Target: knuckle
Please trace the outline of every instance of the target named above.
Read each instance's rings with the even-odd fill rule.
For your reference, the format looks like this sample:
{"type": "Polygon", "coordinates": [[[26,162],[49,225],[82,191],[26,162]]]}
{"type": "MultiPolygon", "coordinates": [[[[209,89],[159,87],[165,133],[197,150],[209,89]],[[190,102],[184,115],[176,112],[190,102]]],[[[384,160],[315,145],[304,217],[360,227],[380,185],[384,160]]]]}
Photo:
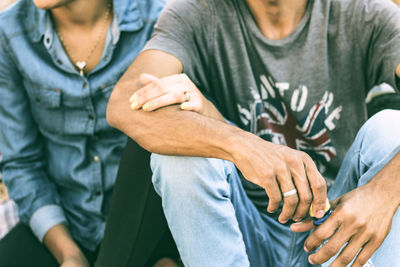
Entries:
{"type": "Polygon", "coordinates": [[[304,195],[300,198],[300,202],[305,205],[309,206],[312,202],[312,196],[310,194],[306,194],[304,195]]]}
{"type": "Polygon", "coordinates": [[[270,184],[272,183],[271,179],[275,178],[275,172],[271,169],[267,168],[269,169],[264,169],[262,172],[262,176],[266,178],[268,178],[269,185],[270,184]]]}
{"type": "Polygon", "coordinates": [[[318,240],[325,240],[325,236],[324,236],[323,232],[319,231],[314,231],[313,236],[314,234],[314,237],[318,240]]]}
{"type": "Polygon", "coordinates": [[[367,262],[367,261],[370,259],[364,256],[359,256],[357,260],[356,259],[356,263],[360,265],[360,266],[364,266],[367,262]]]}
{"type": "Polygon", "coordinates": [[[354,258],[350,255],[346,254],[342,255],[340,255],[339,259],[340,263],[344,264],[346,267],[353,259],[354,258]]]}
{"type": "Polygon", "coordinates": [[[284,200],[285,203],[290,205],[292,206],[297,205],[298,201],[298,199],[297,195],[292,195],[294,196],[286,197],[284,200]]]}
{"type": "Polygon", "coordinates": [[[299,155],[303,160],[305,162],[308,164],[310,164],[314,165],[314,163],[310,156],[305,152],[301,151],[300,150],[299,155]]]}
{"type": "Polygon", "coordinates": [[[326,243],[325,246],[325,250],[328,255],[335,255],[337,251],[337,250],[336,246],[332,245],[333,244],[326,243]]]}
{"type": "MultiPolygon", "coordinates": [[[[320,181],[322,180],[318,179],[314,188],[315,188],[316,191],[322,192],[326,191],[326,182],[324,181],[320,181]]],[[[318,204],[320,204],[324,205],[326,200],[325,199],[321,199],[318,204]]]]}
{"type": "Polygon", "coordinates": [[[282,175],[282,174],[286,174],[287,172],[286,164],[285,164],[282,162],[278,163],[275,166],[275,172],[282,175]]]}
{"type": "Polygon", "coordinates": [[[270,202],[274,203],[274,204],[278,203],[279,204],[282,200],[282,198],[277,194],[272,194],[274,195],[270,196],[270,202]]]}
{"type": "Polygon", "coordinates": [[[158,80],[156,80],[152,82],[155,88],[156,86],[157,88],[157,89],[161,87],[162,85],[162,80],[160,79],[158,80]]]}
{"type": "Polygon", "coordinates": [[[364,231],[364,235],[368,236],[370,240],[371,239],[375,239],[377,236],[377,234],[372,230],[368,228],[367,227],[364,231]]]}
{"type": "Polygon", "coordinates": [[[291,166],[296,166],[298,164],[298,160],[297,157],[293,156],[289,156],[286,158],[286,162],[291,166]]]}
{"type": "MultiPolygon", "coordinates": [[[[355,223],[353,223],[355,227],[360,228],[364,228],[367,222],[367,220],[363,218],[357,217],[352,221],[355,223]]],[[[354,214],[353,217],[355,217],[354,214]]]]}

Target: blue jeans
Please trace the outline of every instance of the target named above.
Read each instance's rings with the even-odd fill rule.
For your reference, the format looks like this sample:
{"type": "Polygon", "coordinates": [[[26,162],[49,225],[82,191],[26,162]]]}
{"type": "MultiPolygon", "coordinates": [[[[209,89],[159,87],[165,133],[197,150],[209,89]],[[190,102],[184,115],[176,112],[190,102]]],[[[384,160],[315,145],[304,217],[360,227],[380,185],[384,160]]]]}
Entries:
{"type": "MultiPolygon", "coordinates": [[[[308,255],[303,249],[304,242],[309,233],[293,233],[288,226],[281,224],[267,215],[259,212],[247,196],[242,186],[237,170],[233,163],[221,159],[175,156],[167,156],[152,154],[151,165],[153,172],[153,181],[156,191],[162,198],[163,207],[170,228],[176,242],[183,261],[186,266],[209,266],[214,267],[231,266],[310,266],[307,259],[308,255]]],[[[342,165],[336,180],[329,193],[331,200],[369,181],[400,151],[400,112],[391,110],[379,113],[365,123],[359,132],[342,165]]],[[[400,259],[400,237],[400,216],[398,211],[393,220],[391,232],[371,260],[375,266],[398,266],[400,259]]]]}

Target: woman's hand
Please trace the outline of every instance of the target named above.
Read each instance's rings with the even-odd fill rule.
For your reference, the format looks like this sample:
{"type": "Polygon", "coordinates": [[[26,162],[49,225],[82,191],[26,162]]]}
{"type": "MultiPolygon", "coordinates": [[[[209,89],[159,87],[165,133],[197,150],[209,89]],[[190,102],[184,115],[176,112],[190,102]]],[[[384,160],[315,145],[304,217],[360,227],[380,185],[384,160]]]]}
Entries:
{"type": "Polygon", "coordinates": [[[140,77],[142,84],[145,86],[134,93],[130,99],[131,109],[135,110],[141,108],[145,111],[153,111],[163,107],[175,104],[180,104],[180,108],[183,110],[194,111],[203,114],[207,105],[207,100],[201,93],[193,82],[184,74],[179,74],[166,77],[160,79],[148,74],[142,74],[140,77]]]}
{"type": "Polygon", "coordinates": [[[83,254],[79,254],[71,256],[70,256],[64,259],[60,266],[63,267],[88,267],[90,266],[83,254]]]}

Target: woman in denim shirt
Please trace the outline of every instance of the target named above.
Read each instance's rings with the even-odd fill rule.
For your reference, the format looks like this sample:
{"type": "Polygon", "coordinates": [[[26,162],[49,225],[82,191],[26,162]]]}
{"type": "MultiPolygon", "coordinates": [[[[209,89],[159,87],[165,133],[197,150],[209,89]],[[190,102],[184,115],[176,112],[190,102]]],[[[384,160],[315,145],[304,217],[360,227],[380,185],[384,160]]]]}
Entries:
{"type": "MultiPolygon", "coordinates": [[[[3,154],[0,165],[10,196],[18,203],[20,223],[1,243],[18,240],[18,257],[12,259],[14,265],[51,266],[57,264],[54,259],[63,266],[87,266],[95,260],[97,251],[103,236],[110,199],[122,150],[127,140],[125,136],[106,123],[106,104],[114,85],[140,51],[151,34],[153,26],[166,0],[20,0],[0,14],[0,150],[3,154]],[[34,236],[46,245],[54,258],[35,240],[34,236]]],[[[2,255],[0,265],[9,264],[2,255]]]]}

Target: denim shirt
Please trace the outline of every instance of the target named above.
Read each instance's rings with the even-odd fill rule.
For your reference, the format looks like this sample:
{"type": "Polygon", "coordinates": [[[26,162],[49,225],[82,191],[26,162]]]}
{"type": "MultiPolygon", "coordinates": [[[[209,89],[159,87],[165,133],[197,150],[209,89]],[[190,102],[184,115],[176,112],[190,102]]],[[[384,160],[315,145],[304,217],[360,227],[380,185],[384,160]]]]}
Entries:
{"type": "Polygon", "coordinates": [[[114,0],[114,18],[108,31],[105,46],[101,60],[95,69],[86,76],[80,76],[69,60],[54,29],[49,12],[35,7],[32,0],[21,0],[0,14],[0,150],[2,154],[0,161],[0,169],[3,173],[3,178],[11,197],[18,203],[20,220],[29,225],[41,242],[48,230],[57,224],[66,223],[74,239],[88,249],[94,250],[102,240],[111,196],[122,151],[128,138],[108,125],[106,119],[106,105],[114,85],[141,50],[152,33],[153,27],[166,0],[114,0]]]}

